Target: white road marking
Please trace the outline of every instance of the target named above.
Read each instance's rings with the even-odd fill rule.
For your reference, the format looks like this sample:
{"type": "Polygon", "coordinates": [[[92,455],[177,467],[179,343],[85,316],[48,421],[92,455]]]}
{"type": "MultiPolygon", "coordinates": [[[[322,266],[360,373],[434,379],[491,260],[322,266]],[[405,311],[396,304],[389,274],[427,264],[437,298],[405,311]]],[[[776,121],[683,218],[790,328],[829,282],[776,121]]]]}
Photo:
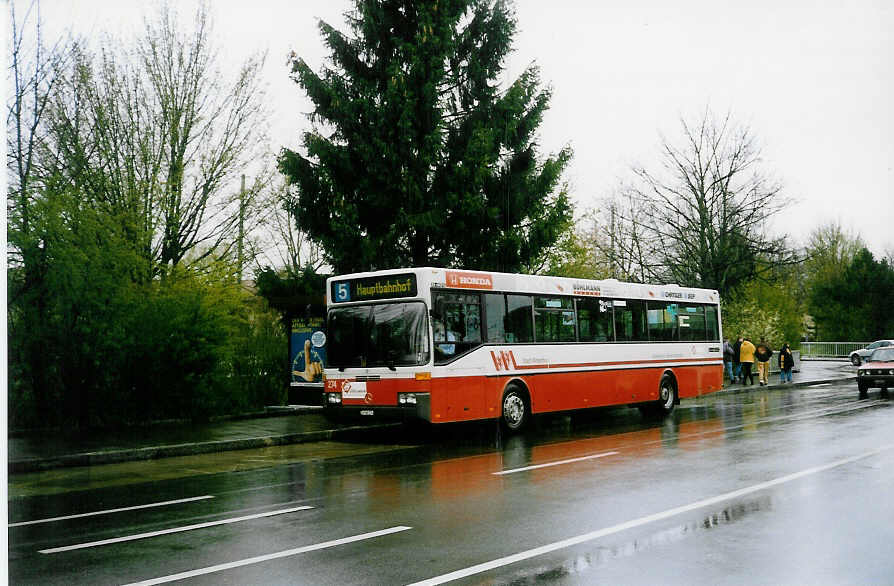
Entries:
{"type": "Polygon", "coordinates": [[[460,579],[562,549],[577,545],[629,529],[666,519],[677,515],[740,497],[864,459],[894,448],[894,444],[889,444],[868,452],[804,470],[764,482],[647,516],[532,549],[414,583],[409,586],[433,586],[460,579]]]}
{"type": "Polygon", "coordinates": [[[494,475],[505,475],[525,471],[542,468],[577,462],[605,457],[618,454],[620,452],[614,451],[604,453],[574,458],[560,461],[556,461],[542,464],[507,470],[491,473],[494,475]]]}
{"type": "Polygon", "coordinates": [[[213,494],[195,497],[147,504],[127,507],[104,510],[72,515],[41,519],[8,524],[8,528],[66,520],[114,513],[148,508],[165,506],[190,502],[214,498],[213,494]]]}
{"type": "Polygon", "coordinates": [[[97,541],[41,550],[38,551],[43,554],[51,554],[80,549],[136,540],[216,526],[284,514],[305,510],[314,508],[310,506],[299,506],[256,514],[185,526],[145,533],[113,538],[97,541]]]}
{"type": "Polygon", "coordinates": [[[369,539],[413,529],[408,526],[398,526],[386,529],[301,547],[255,557],[179,573],[129,584],[125,586],[150,586],[212,573],[281,558],[369,539]]]}

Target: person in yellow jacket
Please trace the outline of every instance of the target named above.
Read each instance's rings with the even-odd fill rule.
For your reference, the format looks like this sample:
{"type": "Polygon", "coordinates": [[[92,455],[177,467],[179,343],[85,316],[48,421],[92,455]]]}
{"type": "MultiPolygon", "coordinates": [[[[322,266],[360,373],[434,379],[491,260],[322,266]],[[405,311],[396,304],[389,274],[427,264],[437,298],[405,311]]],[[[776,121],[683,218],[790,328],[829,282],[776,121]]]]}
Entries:
{"type": "Polygon", "coordinates": [[[752,372],[752,368],[755,357],[755,347],[748,337],[745,337],[740,348],[740,360],[742,368],[742,380],[743,384],[753,384],[754,380],[754,376],[752,372]],[[746,378],[751,382],[745,383],[746,378]]]}

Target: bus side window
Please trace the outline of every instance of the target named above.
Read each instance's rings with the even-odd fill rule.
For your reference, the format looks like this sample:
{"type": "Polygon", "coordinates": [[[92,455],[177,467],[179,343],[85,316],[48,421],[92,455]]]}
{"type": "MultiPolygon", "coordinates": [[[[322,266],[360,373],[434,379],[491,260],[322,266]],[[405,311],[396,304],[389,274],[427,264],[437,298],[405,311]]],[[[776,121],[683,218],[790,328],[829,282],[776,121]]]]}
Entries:
{"type": "Polygon", "coordinates": [[[536,296],[534,299],[535,337],[536,342],[572,342],[576,340],[576,323],[573,302],[570,297],[550,297],[536,296]]]}
{"type": "Polygon", "coordinates": [[[705,341],[710,339],[709,334],[706,328],[706,307],[702,305],[688,304],[682,304],[680,308],[679,320],[680,330],[680,340],[687,341],[705,341]]]}
{"type": "Polygon", "coordinates": [[[532,297],[528,295],[507,295],[507,314],[504,322],[507,342],[533,342],[533,310],[532,297]]]}
{"type": "Polygon", "coordinates": [[[615,328],[616,340],[619,342],[636,342],[649,340],[646,325],[646,302],[638,300],[614,300],[614,306],[615,328]]]}
{"type": "Polygon", "coordinates": [[[504,324],[506,316],[506,302],[503,294],[496,293],[484,294],[484,301],[486,317],[486,329],[487,341],[493,343],[503,343],[508,341],[506,335],[504,324]]]}
{"type": "Polygon", "coordinates": [[[577,312],[579,324],[580,342],[605,342],[614,340],[613,303],[611,299],[577,298],[577,312]]]}
{"type": "Polygon", "coordinates": [[[648,309],[648,328],[650,341],[674,341],[678,339],[677,330],[677,321],[678,306],[676,303],[661,301],[649,301],[647,305],[648,309]]]}

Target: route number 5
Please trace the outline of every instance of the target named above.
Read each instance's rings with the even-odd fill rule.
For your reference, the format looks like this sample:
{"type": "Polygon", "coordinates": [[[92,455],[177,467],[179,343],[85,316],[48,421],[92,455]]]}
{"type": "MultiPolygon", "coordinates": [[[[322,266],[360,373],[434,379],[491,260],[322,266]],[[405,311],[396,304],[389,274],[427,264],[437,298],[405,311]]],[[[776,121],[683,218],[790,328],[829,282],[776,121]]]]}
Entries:
{"type": "Polygon", "coordinates": [[[335,293],[337,302],[343,302],[350,301],[350,290],[349,283],[337,283],[335,293]]]}

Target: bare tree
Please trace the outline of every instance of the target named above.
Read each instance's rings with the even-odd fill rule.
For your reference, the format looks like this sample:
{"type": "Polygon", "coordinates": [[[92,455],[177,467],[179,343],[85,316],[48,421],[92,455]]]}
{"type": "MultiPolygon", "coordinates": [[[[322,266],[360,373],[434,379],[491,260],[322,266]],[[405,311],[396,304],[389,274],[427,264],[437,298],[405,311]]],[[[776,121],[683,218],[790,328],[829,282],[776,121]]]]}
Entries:
{"type": "Polygon", "coordinates": [[[16,266],[26,262],[27,251],[23,250],[32,233],[32,209],[38,179],[39,151],[43,148],[46,138],[45,118],[51,97],[63,78],[63,71],[71,55],[69,44],[64,44],[61,39],[48,48],[45,43],[40,15],[40,3],[35,0],[29,4],[23,15],[17,15],[15,2],[10,1],[9,74],[8,86],[11,90],[7,104],[7,175],[8,181],[7,208],[10,237],[8,255],[10,264],[16,266]]]}
{"type": "Polygon", "coordinates": [[[261,206],[266,210],[260,229],[263,241],[257,244],[258,253],[256,257],[259,263],[263,262],[277,269],[283,270],[289,275],[299,275],[308,265],[315,270],[321,269],[325,263],[322,251],[295,223],[293,206],[296,200],[289,192],[289,186],[279,185],[269,190],[267,195],[268,201],[261,206]]]}
{"type": "MultiPolygon", "coordinates": [[[[197,263],[208,257],[233,257],[240,223],[253,222],[259,188],[243,193],[236,187],[240,175],[266,157],[266,114],[261,73],[264,56],[247,58],[235,79],[227,82],[219,71],[206,7],[199,7],[190,33],[180,29],[176,15],[169,6],[163,6],[153,19],[147,20],[143,36],[130,44],[106,38],[98,56],[78,47],[64,88],[54,93],[51,126],[52,139],[46,154],[58,177],[67,181],[93,204],[120,218],[152,273],[184,262],[197,263]]],[[[269,180],[272,175],[269,169],[254,175],[269,180]]]]}
{"type": "Polygon", "coordinates": [[[595,264],[602,266],[608,277],[634,282],[645,282],[656,277],[657,267],[650,254],[652,244],[647,226],[642,223],[644,202],[630,189],[622,187],[617,193],[603,201],[591,214],[593,226],[591,230],[595,264]]]}
{"type": "Polygon", "coordinates": [[[729,115],[718,121],[707,111],[694,125],[682,120],[682,141],[679,146],[664,138],[661,147],[661,163],[659,169],[633,168],[633,184],[622,189],[622,204],[610,207],[613,227],[610,247],[620,255],[628,275],[632,270],[642,278],[676,282],[681,284],[717,289],[724,295],[731,295],[743,284],[778,264],[796,262],[796,256],[789,248],[784,237],[778,238],[769,235],[767,221],[791,203],[782,193],[781,186],[763,169],[760,149],[749,129],[734,124],[729,115]]]}
{"type": "Polygon", "coordinates": [[[11,90],[7,103],[7,257],[9,297],[7,311],[10,340],[8,355],[10,366],[10,389],[23,386],[28,387],[36,403],[40,420],[46,422],[53,389],[51,370],[53,366],[48,358],[43,337],[21,324],[46,324],[49,313],[49,296],[41,285],[46,273],[49,255],[41,230],[41,193],[46,177],[41,167],[41,153],[45,147],[47,135],[46,120],[51,98],[64,77],[64,70],[70,57],[70,45],[61,39],[48,47],[45,42],[39,2],[33,0],[23,13],[17,13],[15,2],[10,1],[9,6],[8,86],[11,90]]]}
{"type": "Polygon", "coordinates": [[[251,57],[243,65],[235,81],[227,86],[216,67],[216,55],[210,43],[210,22],[204,6],[196,14],[193,30],[188,34],[179,32],[176,18],[168,8],[163,9],[156,22],[147,22],[144,37],[137,46],[162,132],[162,188],[158,206],[161,236],[158,260],[162,265],[179,264],[190,251],[199,258],[220,250],[231,238],[239,216],[234,210],[234,199],[224,197],[220,191],[262,153],[266,117],[260,76],[264,56],[251,57]]]}

